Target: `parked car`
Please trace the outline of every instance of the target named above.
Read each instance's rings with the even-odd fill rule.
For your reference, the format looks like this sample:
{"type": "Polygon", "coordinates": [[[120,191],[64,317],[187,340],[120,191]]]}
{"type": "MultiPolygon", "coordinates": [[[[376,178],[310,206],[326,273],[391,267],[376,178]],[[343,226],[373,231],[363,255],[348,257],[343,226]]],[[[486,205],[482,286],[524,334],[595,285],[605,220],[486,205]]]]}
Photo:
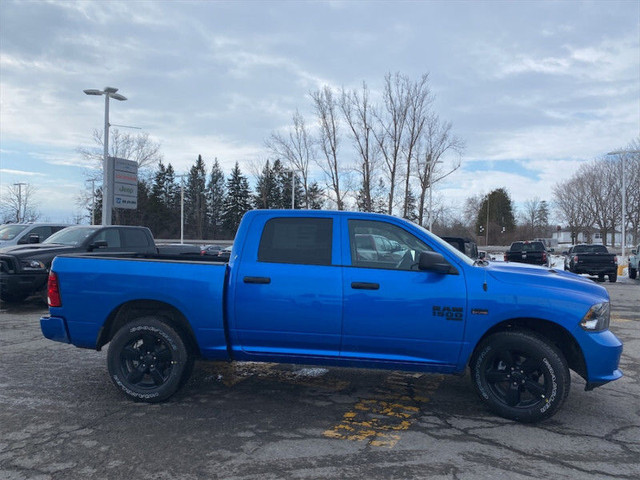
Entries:
{"type": "Polygon", "coordinates": [[[228,261],[230,258],[232,251],[233,245],[231,245],[221,249],[216,256],[217,259],[223,261],[228,261]]]}
{"type": "Polygon", "coordinates": [[[186,382],[196,359],[277,362],[462,374],[470,367],[470,378],[481,402],[497,414],[516,421],[535,422],[549,418],[562,406],[570,390],[570,368],[585,379],[587,391],[622,377],[619,365],[623,345],[609,329],[610,309],[608,290],[586,279],[560,270],[529,268],[498,262],[475,262],[433,234],[403,219],[372,213],[287,210],[252,210],[245,214],[236,235],[232,260],[225,264],[207,256],[166,261],[158,254],[80,254],[59,256],[54,262],[49,277],[50,316],[41,317],[41,328],[46,338],[97,351],[108,344],[107,367],[115,388],[132,400],[152,403],[167,400],[186,382]],[[358,235],[378,235],[397,241],[415,262],[393,267],[384,261],[359,260],[354,253],[358,235]]]}
{"type": "Polygon", "coordinates": [[[388,264],[388,266],[392,268],[402,261],[406,251],[396,240],[387,238],[387,236],[378,234],[356,234],[355,241],[353,246],[355,255],[358,260],[362,261],[388,264]]]}
{"type": "Polygon", "coordinates": [[[634,279],[637,277],[639,268],[640,260],[640,244],[630,251],[632,254],[630,258],[629,263],[628,270],[629,278],[634,279]]]}
{"type": "Polygon", "coordinates": [[[204,255],[217,256],[218,254],[224,247],[223,245],[213,244],[209,245],[203,245],[201,248],[201,255],[204,255]]]}
{"type": "Polygon", "coordinates": [[[8,224],[0,225],[0,248],[18,245],[36,244],[42,242],[54,233],[70,225],[58,223],[12,223],[8,224]]]}
{"type": "Polygon", "coordinates": [[[545,246],[543,242],[539,241],[520,241],[512,243],[508,251],[504,255],[504,262],[514,262],[546,266],[550,266],[550,259],[545,246]]]}
{"type": "Polygon", "coordinates": [[[186,244],[174,243],[172,244],[158,244],[157,247],[159,253],[167,255],[202,255],[201,246],[192,244],[186,244]]]}
{"type": "Polygon", "coordinates": [[[124,226],[73,226],[60,230],[39,244],[21,245],[3,248],[0,252],[0,299],[9,302],[21,301],[30,295],[44,291],[50,267],[53,260],[57,255],[69,253],[90,252],[98,250],[105,252],[157,253],[156,247],[150,231],[146,227],[124,226]]]}
{"type": "Polygon", "coordinates": [[[616,255],[610,253],[604,245],[594,244],[579,244],[571,247],[565,254],[564,262],[565,270],[578,274],[582,274],[597,275],[600,281],[604,281],[606,275],[610,282],[614,283],[617,279],[617,273],[618,267],[616,255]]]}

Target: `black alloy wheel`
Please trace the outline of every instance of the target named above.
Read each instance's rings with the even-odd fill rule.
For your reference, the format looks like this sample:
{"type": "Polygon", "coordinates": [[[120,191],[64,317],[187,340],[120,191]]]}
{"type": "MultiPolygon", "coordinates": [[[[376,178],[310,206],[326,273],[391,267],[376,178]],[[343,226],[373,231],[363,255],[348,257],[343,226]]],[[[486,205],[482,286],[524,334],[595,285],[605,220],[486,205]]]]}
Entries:
{"type": "Polygon", "coordinates": [[[570,376],[566,362],[559,351],[544,339],[531,332],[519,331],[507,331],[494,334],[483,341],[474,354],[471,365],[472,377],[477,393],[490,409],[504,417],[523,422],[536,422],[552,416],[564,402],[570,386],[570,376]]]}
{"type": "Polygon", "coordinates": [[[108,365],[112,380],[123,393],[134,400],[154,403],[164,401],[176,392],[184,382],[191,371],[193,360],[186,348],[183,339],[173,328],[163,321],[153,317],[145,317],[123,326],[115,335],[110,344],[108,355],[108,365]]]}

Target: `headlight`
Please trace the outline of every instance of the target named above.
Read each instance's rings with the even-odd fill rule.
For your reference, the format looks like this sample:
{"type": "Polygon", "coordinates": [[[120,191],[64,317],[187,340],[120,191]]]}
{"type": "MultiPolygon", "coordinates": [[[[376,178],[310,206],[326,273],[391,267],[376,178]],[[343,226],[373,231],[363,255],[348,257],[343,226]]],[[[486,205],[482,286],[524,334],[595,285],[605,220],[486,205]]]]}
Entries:
{"type": "Polygon", "coordinates": [[[24,261],[22,262],[22,266],[23,270],[42,270],[46,268],[44,264],[44,263],[41,262],[36,260],[30,260],[28,261],[24,261]]]}
{"type": "Polygon", "coordinates": [[[582,320],[581,319],[580,325],[584,330],[591,331],[602,331],[609,328],[610,320],[610,306],[609,302],[604,302],[592,306],[582,320]]]}

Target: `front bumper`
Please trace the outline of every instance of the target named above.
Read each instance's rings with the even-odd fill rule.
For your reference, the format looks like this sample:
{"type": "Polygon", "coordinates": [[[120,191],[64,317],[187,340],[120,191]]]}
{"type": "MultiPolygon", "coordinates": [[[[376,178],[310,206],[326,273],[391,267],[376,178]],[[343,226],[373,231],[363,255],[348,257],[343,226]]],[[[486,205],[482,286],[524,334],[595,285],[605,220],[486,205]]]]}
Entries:
{"type": "Polygon", "coordinates": [[[587,373],[585,390],[591,390],[612,381],[619,379],[623,376],[622,372],[618,369],[621,354],[623,350],[623,346],[619,339],[610,331],[607,330],[602,332],[592,333],[582,332],[580,344],[582,348],[585,360],[587,373]]]}
{"type": "Polygon", "coordinates": [[[48,272],[40,273],[12,273],[14,274],[2,272],[0,275],[0,289],[4,294],[11,295],[30,295],[36,293],[46,285],[48,276],[48,272]]]}
{"type": "Polygon", "coordinates": [[[64,318],[47,316],[45,317],[41,317],[40,322],[42,333],[48,339],[64,343],[71,343],[70,337],[66,323],[64,318]]]}

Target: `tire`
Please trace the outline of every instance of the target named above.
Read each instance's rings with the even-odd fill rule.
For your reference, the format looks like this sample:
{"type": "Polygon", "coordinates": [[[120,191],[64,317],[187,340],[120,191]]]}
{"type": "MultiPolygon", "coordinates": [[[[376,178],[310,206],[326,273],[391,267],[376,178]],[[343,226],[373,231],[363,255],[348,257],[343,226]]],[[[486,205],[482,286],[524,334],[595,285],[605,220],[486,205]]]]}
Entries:
{"type": "Polygon", "coordinates": [[[608,275],[608,279],[610,283],[615,283],[617,280],[617,273],[613,273],[615,274],[610,274],[608,275]]]}
{"type": "Polygon", "coordinates": [[[605,280],[605,275],[603,274],[598,274],[598,281],[600,282],[604,282],[605,280]]]}
{"type": "Polygon", "coordinates": [[[527,331],[506,331],[496,333],[483,340],[476,349],[471,360],[472,382],[479,397],[491,411],[505,418],[525,423],[534,423],[550,418],[560,409],[568,394],[570,387],[570,375],[566,360],[558,349],[542,337],[527,331]]]}
{"type": "Polygon", "coordinates": [[[115,385],[127,396],[135,401],[157,403],[167,400],[186,382],[193,368],[194,358],[187,349],[186,344],[180,334],[160,318],[152,317],[144,317],[124,325],[116,333],[110,343],[107,359],[110,376],[115,385]]]}
{"type": "Polygon", "coordinates": [[[637,275],[637,270],[633,268],[629,267],[629,278],[631,279],[635,279],[637,275]]]}

